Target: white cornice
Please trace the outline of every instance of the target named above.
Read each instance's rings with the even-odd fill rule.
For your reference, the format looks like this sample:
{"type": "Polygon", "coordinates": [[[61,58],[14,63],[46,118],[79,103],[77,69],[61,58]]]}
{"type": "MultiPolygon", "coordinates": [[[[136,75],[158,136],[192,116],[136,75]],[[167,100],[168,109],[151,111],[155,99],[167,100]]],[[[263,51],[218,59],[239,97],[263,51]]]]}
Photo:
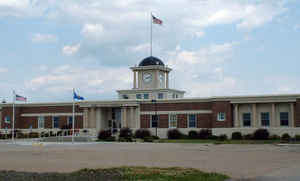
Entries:
{"type": "Polygon", "coordinates": [[[146,92],[159,92],[157,91],[162,92],[172,92],[185,93],[185,91],[178,90],[174,89],[129,89],[127,90],[117,90],[118,93],[130,93],[137,92],[135,93],[146,92]]]}

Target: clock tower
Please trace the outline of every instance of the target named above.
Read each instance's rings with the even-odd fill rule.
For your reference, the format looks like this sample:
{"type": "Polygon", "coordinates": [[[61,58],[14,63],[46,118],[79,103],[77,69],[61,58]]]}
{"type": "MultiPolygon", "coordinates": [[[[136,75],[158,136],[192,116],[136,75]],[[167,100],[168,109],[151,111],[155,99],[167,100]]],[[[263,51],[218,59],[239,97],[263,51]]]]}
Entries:
{"type": "Polygon", "coordinates": [[[133,72],[133,88],[130,90],[118,90],[119,95],[119,99],[170,99],[183,98],[184,92],[185,91],[181,91],[169,88],[169,74],[172,69],[165,66],[163,62],[159,59],[155,57],[151,56],[144,59],[140,62],[138,66],[130,67],[133,72]]]}

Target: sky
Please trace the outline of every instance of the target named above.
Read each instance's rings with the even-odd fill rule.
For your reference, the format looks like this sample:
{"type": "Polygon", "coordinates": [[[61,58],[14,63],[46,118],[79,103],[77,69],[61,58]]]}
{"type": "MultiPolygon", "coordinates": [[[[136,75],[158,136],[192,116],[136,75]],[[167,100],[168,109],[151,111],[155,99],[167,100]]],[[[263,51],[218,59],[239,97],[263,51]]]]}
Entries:
{"type": "Polygon", "coordinates": [[[153,25],[153,55],[159,58],[169,67],[173,69],[170,75],[170,87],[186,91],[185,97],[201,97],[247,95],[276,94],[295,94],[300,93],[300,86],[299,82],[300,74],[300,1],[296,0],[156,0],[149,1],[143,0],[116,0],[110,1],[84,0],[0,0],[0,100],[4,99],[8,102],[12,102],[12,91],[15,90],[17,94],[27,97],[29,102],[49,102],[72,101],[72,89],[88,100],[110,100],[117,99],[116,89],[131,89],[133,85],[133,74],[129,68],[138,64],[141,60],[150,55],[150,12],[163,21],[163,26],[153,25]]]}

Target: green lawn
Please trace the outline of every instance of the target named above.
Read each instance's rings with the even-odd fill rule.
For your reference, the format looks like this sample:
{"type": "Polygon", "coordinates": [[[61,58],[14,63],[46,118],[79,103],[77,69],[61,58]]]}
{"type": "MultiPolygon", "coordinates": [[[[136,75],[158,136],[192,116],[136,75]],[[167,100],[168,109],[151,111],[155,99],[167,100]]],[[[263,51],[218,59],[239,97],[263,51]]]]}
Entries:
{"type": "MultiPolygon", "coordinates": [[[[272,144],[285,143],[287,142],[282,142],[279,140],[227,140],[223,141],[215,140],[210,140],[192,139],[176,139],[172,140],[168,139],[161,139],[157,141],[160,143],[196,143],[203,143],[220,144],[272,144]]],[[[296,142],[290,142],[288,143],[296,144],[300,144],[300,142],[298,141],[296,142]]]]}
{"type": "Polygon", "coordinates": [[[54,181],[77,181],[81,180],[90,181],[102,180],[119,181],[132,181],[136,180],[143,181],[186,181],[190,180],[197,181],[223,181],[229,177],[225,175],[214,173],[206,173],[195,169],[173,168],[159,168],[137,167],[119,167],[121,168],[99,169],[85,169],[78,171],[70,173],[34,173],[26,172],[4,171],[0,171],[0,180],[21,181],[37,181],[41,180],[54,181]]]}

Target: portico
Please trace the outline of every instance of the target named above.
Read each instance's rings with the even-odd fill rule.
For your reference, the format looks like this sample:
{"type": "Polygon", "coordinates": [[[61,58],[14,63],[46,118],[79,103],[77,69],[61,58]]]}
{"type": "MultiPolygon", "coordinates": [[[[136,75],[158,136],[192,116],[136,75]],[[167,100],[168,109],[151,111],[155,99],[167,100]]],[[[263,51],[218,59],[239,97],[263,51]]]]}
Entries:
{"type": "Polygon", "coordinates": [[[84,111],[83,118],[83,127],[91,129],[92,128],[96,129],[97,132],[103,129],[128,127],[133,128],[140,128],[140,122],[139,115],[140,109],[139,104],[135,103],[128,103],[128,100],[126,103],[116,102],[107,102],[83,103],[79,106],[82,106],[84,111]]]}

